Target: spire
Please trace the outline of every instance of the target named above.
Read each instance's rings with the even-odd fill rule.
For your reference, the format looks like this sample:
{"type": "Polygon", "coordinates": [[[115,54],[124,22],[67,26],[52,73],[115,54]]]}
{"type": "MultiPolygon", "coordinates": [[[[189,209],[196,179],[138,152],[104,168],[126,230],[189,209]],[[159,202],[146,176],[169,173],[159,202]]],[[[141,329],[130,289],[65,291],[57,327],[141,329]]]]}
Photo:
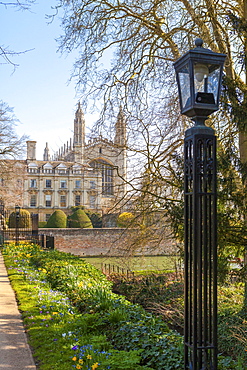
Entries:
{"type": "Polygon", "coordinates": [[[120,104],[119,112],[117,118],[117,120],[115,126],[115,136],[114,143],[121,146],[125,146],[126,144],[126,120],[125,115],[123,111],[122,107],[120,104]]]}
{"type": "Polygon", "coordinates": [[[75,114],[74,125],[74,144],[76,145],[80,144],[84,144],[85,137],[84,139],[85,133],[85,120],[83,112],[81,106],[80,102],[78,102],[78,106],[77,110],[75,114]]]}
{"type": "Polygon", "coordinates": [[[77,110],[75,114],[74,125],[73,147],[74,153],[74,161],[77,162],[82,163],[83,161],[84,155],[85,135],[85,120],[83,112],[81,106],[80,102],[78,102],[78,106],[77,110]]]}
{"type": "Polygon", "coordinates": [[[48,144],[46,141],[46,146],[44,150],[43,160],[46,161],[50,161],[50,156],[49,151],[48,144]]]}

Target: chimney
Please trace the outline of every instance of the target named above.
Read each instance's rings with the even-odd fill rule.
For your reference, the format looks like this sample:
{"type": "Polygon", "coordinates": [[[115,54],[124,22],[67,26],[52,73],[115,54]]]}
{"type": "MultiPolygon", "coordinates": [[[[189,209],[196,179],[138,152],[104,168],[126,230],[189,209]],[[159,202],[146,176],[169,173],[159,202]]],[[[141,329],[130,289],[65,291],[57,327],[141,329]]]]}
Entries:
{"type": "Polygon", "coordinates": [[[26,141],[27,147],[27,160],[36,160],[36,141],[26,141]]]}

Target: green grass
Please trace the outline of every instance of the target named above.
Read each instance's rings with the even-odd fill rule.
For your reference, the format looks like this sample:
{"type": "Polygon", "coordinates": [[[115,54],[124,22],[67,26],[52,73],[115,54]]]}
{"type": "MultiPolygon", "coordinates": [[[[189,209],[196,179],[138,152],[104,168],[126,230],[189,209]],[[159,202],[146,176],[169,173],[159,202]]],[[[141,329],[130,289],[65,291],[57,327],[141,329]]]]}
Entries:
{"type": "Polygon", "coordinates": [[[101,272],[91,265],[72,255],[56,251],[43,251],[37,246],[25,245],[8,245],[2,250],[12,284],[16,292],[21,309],[25,326],[34,355],[39,370],[71,370],[75,369],[92,370],[99,368],[98,370],[154,370],[162,368],[170,370],[182,367],[182,337],[169,329],[167,325],[158,318],[151,316],[140,306],[133,305],[124,298],[112,293],[111,284],[101,272]]]}
{"type": "Polygon", "coordinates": [[[71,348],[72,342],[68,341],[63,341],[62,333],[71,331],[75,317],[66,314],[66,309],[68,306],[64,304],[65,297],[61,294],[56,294],[56,298],[49,294],[49,288],[37,281],[27,283],[23,273],[17,273],[16,268],[13,264],[13,260],[5,257],[5,263],[7,267],[10,280],[13,288],[17,294],[20,309],[22,314],[24,325],[29,337],[29,342],[34,353],[35,360],[38,364],[38,369],[47,370],[53,369],[66,370],[71,368],[71,357],[72,359],[71,348]],[[58,321],[55,312],[64,313],[62,319],[58,321]],[[40,298],[41,292],[47,295],[47,299],[41,300],[40,298]],[[58,352],[55,347],[62,346],[58,352]],[[52,300],[52,304],[48,303],[52,300]],[[45,329],[45,337],[44,334],[44,327],[45,329]]]}
{"type": "MultiPolygon", "coordinates": [[[[39,370],[71,370],[75,369],[88,370],[134,370],[174,370],[183,368],[183,337],[168,327],[166,314],[163,320],[158,316],[144,310],[140,305],[131,303],[127,299],[112,292],[112,283],[97,269],[76,256],[56,251],[42,251],[39,246],[27,245],[8,245],[2,250],[12,284],[16,292],[24,322],[39,370]]],[[[232,340],[231,331],[235,326],[245,335],[246,325],[245,314],[239,316],[243,286],[239,288],[238,295],[234,289],[227,289],[218,290],[221,296],[219,300],[224,306],[219,313],[222,320],[220,330],[221,346],[232,340]]],[[[173,281],[165,281],[163,275],[138,277],[138,282],[136,292],[129,288],[129,282],[123,287],[131,294],[142,301],[153,295],[157,300],[160,295],[164,295],[164,303],[172,304],[174,299],[181,300],[182,291],[180,285],[173,281]]],[[[230,345],[237,349],[238,359],[220,356],[219,365],[219,370],[246,370],[246,360],[242,357],[243,346],[230,345]]]]}
{"type": "Polygon", "coordinates": [[[178,256],[172,256],[166,255],[168,256],[143,256],[137,257],[139,256],[125,258],[123,257],[85,257],[87,258],[82,257],[82,259],[100,269],[105,267],[108,269],[110,264],[112,270],[112,266],[115,266],[115,271],[117,266],[126,270],[127,269],[134,272],[141,271],[156,271],[171,270],[175,270],[177,266],[179,266],[180,261],[178,256]]]}

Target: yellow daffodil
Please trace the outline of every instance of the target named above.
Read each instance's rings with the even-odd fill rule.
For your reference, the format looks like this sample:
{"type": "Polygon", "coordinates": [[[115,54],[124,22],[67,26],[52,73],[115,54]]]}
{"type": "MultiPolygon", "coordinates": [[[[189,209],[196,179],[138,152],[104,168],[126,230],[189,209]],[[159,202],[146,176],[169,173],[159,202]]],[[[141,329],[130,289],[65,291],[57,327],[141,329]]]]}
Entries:
{"type": "Polygon", "coordinates": [[[92,356],[88,354],[87,357],[87,359],[92,359],[92,356]]]}
{"type": "Polygon", "coordinates": [[[96,364],[95,362],[92,366],[92,370],[95,370],[99,365],[98,361],[96,364]]]}

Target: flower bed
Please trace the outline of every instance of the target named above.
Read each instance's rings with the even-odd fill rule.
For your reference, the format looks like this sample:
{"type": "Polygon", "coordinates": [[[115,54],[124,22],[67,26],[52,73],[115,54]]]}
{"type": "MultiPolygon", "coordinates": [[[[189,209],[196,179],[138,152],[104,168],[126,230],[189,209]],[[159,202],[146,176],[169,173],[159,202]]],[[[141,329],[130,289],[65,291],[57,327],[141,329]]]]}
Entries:
{"type": "MultiPolygon", "coordinates": [[[[4,247],[2,251],[12,284],[16,291],[31,346],[39,369],[45,370],[56,369],[62,370],[77,369],[92,370],[96,369],[129,370],[147,370],[156,369],[173,370],[183,368],[183,339],[178,333],[171,331],[161,319],[147,312],[138,305],[132,304],[123,297],[112,293],[111,289],[112,285],[101,272],[78,257],[66,253],[55,251],[46,251],[35,245],[24,244],[19,246],[11,245],[4,247]]],[[[224,359],[224,367],[219,366],[219,369],[237,369],[230,359],[227,364],[224,359]]]]}

